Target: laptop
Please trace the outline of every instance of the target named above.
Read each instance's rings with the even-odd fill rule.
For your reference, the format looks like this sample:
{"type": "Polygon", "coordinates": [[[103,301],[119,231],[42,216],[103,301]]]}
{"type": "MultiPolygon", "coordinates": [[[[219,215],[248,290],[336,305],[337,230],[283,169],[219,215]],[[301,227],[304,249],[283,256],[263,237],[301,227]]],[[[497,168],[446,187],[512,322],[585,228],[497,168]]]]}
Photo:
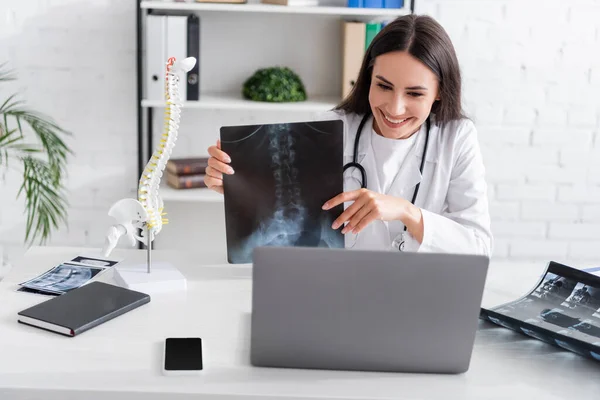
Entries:
{"type": "Polygon", "coordinates": [[[253,366],[266,367],[454,374],[466,372],[469,367],[489,262],[486,256],[450,254],[418,253],[297,247],[256,247],[253,253],[253,265],[250,361],[253,366]]]}

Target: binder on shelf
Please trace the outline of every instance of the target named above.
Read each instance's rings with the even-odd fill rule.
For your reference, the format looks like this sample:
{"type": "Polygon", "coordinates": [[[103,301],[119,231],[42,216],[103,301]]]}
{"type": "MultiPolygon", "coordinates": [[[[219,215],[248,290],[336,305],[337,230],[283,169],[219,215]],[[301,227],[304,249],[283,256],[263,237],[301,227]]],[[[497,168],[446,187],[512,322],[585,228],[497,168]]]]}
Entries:
{"type": "MultiPolygon", "coordinates": [[[[166,48],[167,58],[174,57],[178,60],[182,60],[186,58],[188,54],[187,43],[188,16],[180,15],[167,15],[167,21],[166,48]]],[[[183,100],[187,99],[187,72],[181,70],[178,75],[179,77],[179,90],[181,97],[183,100]]],[[[166,62],[166,58],[163,62],[166,62]]]]}
{"type": "Polygon", "coordinates": [[[148,15],[146,22],[146,38],[145,81],[146,91],[145,98],[149,100],[160,101],[164,101],[164,78],[166,70],[166,42],[167,20],[165,15],[148,15]]]}
{"type": "Polygon", "coordinates": [[[179,88],[180,94],[183,100],[199,100],[199,91],[200,38],[199,17],[194,14],[188,15],[163,15],[151,14],[147,16],[146,39],[146,77],[145,81],[146,89],[145,100],[165,102],[165,83],[166,63],[169,57],[174,57],[179,61],[189,56],[195,57],[197,61],[193,69],[188,72],[181,71],[179,77],[180,81],[179,88]]]}
{"type": "Polygon", "coordinates": [[[187,101],[195,101],[199,100],[200,84],[200,71],[199,67],[200,61],[200,20],[198,16],[192,13],[187,20],[187,57],[194,57],[197,61],[192,69],[187,74],[187,101]]]}
{"type": "Polygon", "coordinates": [[[365,45],[365,51],[367,50],[372,41],[379,32],[380,31],[382,26],[381,23],[368,23],[366,24],[365,45]]]}
{"type": "Polygon", "coordinates": [[[342,35],[343,39],[342,52],[342,98],[344,98],[350,93],[359,73],[365,51],[366,26],[366,22],[342,21],[342,28],[343,30],[342,35]]]}
{"type": "Polygon", "coordinates": [[[364,0],[347,0],[347,7],[354,8],[360,8],[364,7],[364,0]]]}
{"type": "Polygon", "coordinates": [[[383,8],[384,2],[384,0],[364,0],[364,8],[383,8]]]}
{"type": "Polygon", "coordinates": [[[403,8],[404,6],[404,0],[383,0],[383,8],[403,8]]]}

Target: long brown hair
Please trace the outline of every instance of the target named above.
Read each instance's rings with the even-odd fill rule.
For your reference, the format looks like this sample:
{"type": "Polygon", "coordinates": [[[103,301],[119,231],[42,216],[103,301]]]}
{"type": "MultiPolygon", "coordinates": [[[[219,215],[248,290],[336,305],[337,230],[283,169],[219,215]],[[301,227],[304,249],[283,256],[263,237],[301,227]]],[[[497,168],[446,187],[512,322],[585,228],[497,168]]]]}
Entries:
{"type": "Polygon", "coordinates": [[[358,77],[349,95],[338,105],[333,109],[358,114],[366,114],[371,112],[369,101],[369,92],[371,84],[372,70],[376,57],[394,51],[406,51],[426,65],[437,77],[439,84],[439,101],[434,102],[431,112],[436,114],[436,123],[443,123],[464,117],[461,102],[461,77],[459,65],[453,45],[449,37],[441,25],[431,17],[411,14],[397,18],[385,26],[375,37],[366,51],[358,77]]]}

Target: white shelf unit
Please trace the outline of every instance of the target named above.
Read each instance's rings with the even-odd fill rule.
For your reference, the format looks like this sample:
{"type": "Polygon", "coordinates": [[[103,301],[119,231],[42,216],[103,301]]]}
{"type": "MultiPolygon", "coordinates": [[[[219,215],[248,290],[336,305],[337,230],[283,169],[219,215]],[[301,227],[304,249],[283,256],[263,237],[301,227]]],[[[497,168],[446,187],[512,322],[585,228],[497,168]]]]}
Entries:
{"type": "Polygon", "coordinates": [[[206,203],[223,203],[223,195],[206,188],[179,189],[175,189],[165,184],[161,184],[160,190],[160,194],[163,200],[168,200],[172,202],[183,202],[206,203]]]}
{"type": "MultiPolygon", "coordinates": [[[[274,14],[295,15],[302,17],[344,18],[349,19],[371,21],[390,19],[411,13],[410,0],[406,0],[403,8],[396,9],[382,8],[354,8],[343,6],[346,0],[322,0],[325,5],[313,6],[286,6],[267,4],[262,4],[257,0],[250,0],[243,4],[179,2],[157,1],[147,1],[139,2],[139,8],[146,11],[151,10],[167,12],[192,12],[201,16],[206,13],[213,13],[236,15],[265,15],[274,14]]],[[[322,112],[335,106],[341,99],[337,92],[333,93],[317,94],[307,93],[308,101],[292,103],[270,103],[250,101],[242,98],[241,94],[233,94],[227,91],[205,92],[201,89],[200,101],[185,102],[184,107],[192,109],[221,110],[254,110],[275,111],[322,112]]],[[[140,102],[142,108],[165,108],[164,102],[144,99],[140,102]]],[[[260,48],[262,44],[256,43],[254,48],[260,48]]],[[[200,71],[201,76],[205,71],[202,67],[200,71]]],[[[271,20],[278,16],[270,16],[271,20]]],[[[297,22],[303,24],[301,19],[297,22]]]]}
{"type": "MultiPolygon", "coordinates": [[[[207,147],[216,141],[220,126],[255,123],[297,121],[312,117],[331,109],[341,101],[341,50],[342,46],[341,25],[342,20],[369,21],[389,21],[399,16],[411,13],[411,0],[406,0],[402,9],[350,8],[344,7],[346,0],[320,0],[321,5],[301,7],[260,4],[260,0],[250,0],[245,4],[145,1],[138,0],[138,113],[139,159],[142,169],[150,156],[160,132],[165,102],[145,99],[143,74],[145,39],[144,31],[146,18],[149,13],[194,13],[200,17],[200,100],[184,102],[182,120],[178,141],[172,157],[202,156],[207,147]],[[242,98],[241,91],[243,82],[257,69],[277,65],[288,66],[298,74],[305,84],[308,99],[302,102],[286,103],[253,102],[242,98]]],[[[225,250],[225,224],[223,196],[208,189],[174,189],[163,183],[160,190],[170,222],[168,229],[163,230],[159,238],[159,246],[174,248],[198,247],[225,250]]]]}
{"type": "MultiPolygon", "coordinates": [[[[352,8],[339,5],[335,6],[288,6],[268,4],[253,3],[249,2],[244,4],[204,3],[192,3],[149,1],[142,1],[140,6],[144,9],[170,10],[181,11],[210,11],[233,12],[262,13],[303,14],[324,15],[346,16],[363,17],[391,17],[403,15],[411,13],[410,8],[407,4],[402,8],[397,9],[385,8],[352,8]]],[[[410,0],[405,1],[409,4],[410,0]]]]}
{"type": "MultiPolygon", "coordinates": [[[[340,97],[328,96],[310,96],[306,101],[290,103],[280,103],[260,102],[243,99],[241,95],[225,93],[220,94],[218,93],[202,93],[199,101],[188,101],[183,103],[183,108],[199,109],[243,110],[285,111],[295,111],[318,112],[332,108],[340,101],[340,97]]],[[[147,108],[152,107],[159,108],[163,108],[167,105],[162,101],[142,100],[142,107],[147,108]]]]}

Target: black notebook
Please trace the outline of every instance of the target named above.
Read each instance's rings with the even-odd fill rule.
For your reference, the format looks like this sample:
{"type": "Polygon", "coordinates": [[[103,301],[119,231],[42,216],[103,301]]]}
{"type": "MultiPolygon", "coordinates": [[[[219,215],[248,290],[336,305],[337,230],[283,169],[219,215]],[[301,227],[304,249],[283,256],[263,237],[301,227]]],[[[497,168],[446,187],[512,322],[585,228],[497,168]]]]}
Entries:
{"type": "Polygon", "coordinates": [[[149,295],[102,282],[93,282],[24,310],[18,313],[18,322],[69,336],[75,336],[81,333],[149,302],[149,295]]]}

